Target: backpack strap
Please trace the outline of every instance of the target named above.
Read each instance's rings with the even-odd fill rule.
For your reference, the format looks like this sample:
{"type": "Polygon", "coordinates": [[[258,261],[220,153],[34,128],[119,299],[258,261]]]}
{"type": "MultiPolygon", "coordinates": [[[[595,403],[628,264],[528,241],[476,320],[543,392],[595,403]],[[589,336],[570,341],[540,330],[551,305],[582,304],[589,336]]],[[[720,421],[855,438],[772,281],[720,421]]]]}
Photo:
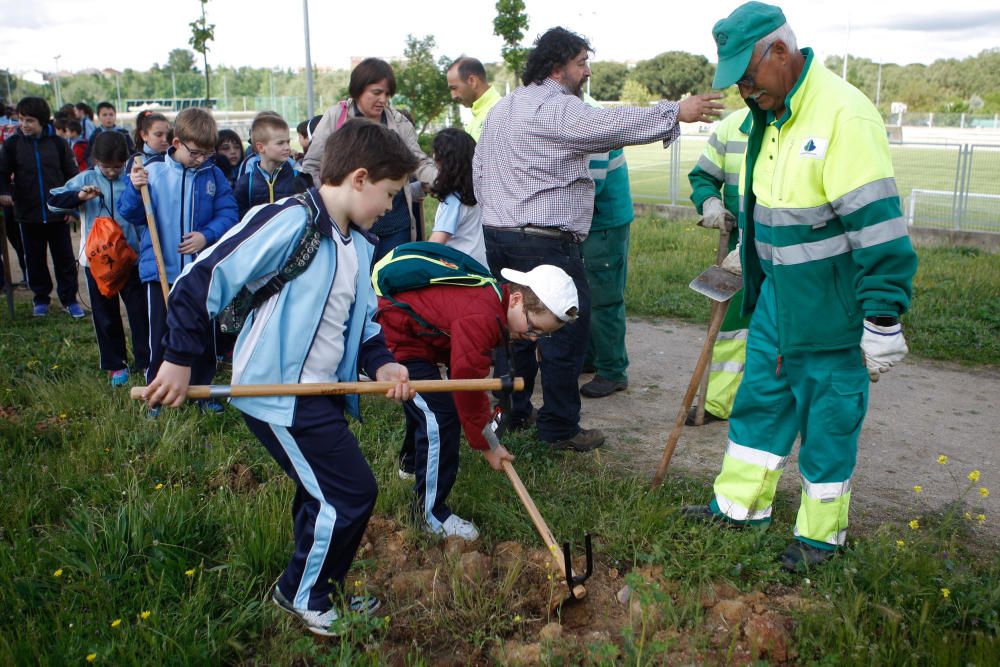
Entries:
{"type": "Polygon", "coordinates": [[[250,302],[250,308],[255,309],[276,294],[289,282],[304,273],[314,258],[320,246],[321,240],[321,235],[315,221],[317,210],[308,193],[301,193],[294,196],[298,203],[306,207],[310,213],[305,226],[293,252],[277,274],[270,279],[267,283],[254,292],[250,302]]]}
{"type": "Polygon", "coordinates": [[[346,122],[348,113],[348,103],[345,101],[341,101],[339,104],[341,108],[341,111],[335,123],[334,130],[340,129],[341,126],[346,122]]]}

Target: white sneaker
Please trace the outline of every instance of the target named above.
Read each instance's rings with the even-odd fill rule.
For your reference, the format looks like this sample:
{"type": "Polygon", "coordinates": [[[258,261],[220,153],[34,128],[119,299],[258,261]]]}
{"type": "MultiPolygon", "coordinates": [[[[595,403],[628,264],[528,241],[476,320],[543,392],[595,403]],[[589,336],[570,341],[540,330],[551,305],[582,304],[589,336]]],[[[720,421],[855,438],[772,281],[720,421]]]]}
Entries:
{"type": "Polygon", "coordinates": [[[427,529],[430,533],[441,536],[446,537],[456,536],[468,541],[476,541],[479,537],[479,532],[476,526],[472,522],[465,520],[452,513],[437,529],[431,528],[428,523],[427,529]]]}
{"type": "MultiPolygon", "coordinates": [[[[331,630],[331,625],[341,618],[335,607],[324,612],[295,608],[276,586],[272,590],[272,602],[282,610],[300,619],[309,631],[317,635],[325,637],[338,637],[338,633],[331,630]]],[[[349,605],[352,612],[367,614],[375,613],[381,606],[380,600],[373,596],[353,596],[350,600],[349,605]]]]}

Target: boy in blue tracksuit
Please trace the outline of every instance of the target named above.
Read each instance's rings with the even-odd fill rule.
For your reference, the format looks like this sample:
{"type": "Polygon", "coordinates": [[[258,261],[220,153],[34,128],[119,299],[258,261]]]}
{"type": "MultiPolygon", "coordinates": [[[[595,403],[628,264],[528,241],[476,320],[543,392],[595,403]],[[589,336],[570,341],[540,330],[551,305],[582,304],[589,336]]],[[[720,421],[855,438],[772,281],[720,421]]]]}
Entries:
{"type": "Polygon", "coordinates": [[[251,129],[251,142],[259,160],[237,179],[234,189],[241,219],[253,205],[272,203],[279,199],[305,191],[308,185],[298,171],[291,160],[290,132],[288,124],[278,115],[261,114],[253,122],[251,129]]]}
{"type": "Polygon", "coordinates": [[[85,251],[87,239],[97,217],[111,217],[118,223],[126,240],[135,252],[139,252],[139,237],[137,229],[116,212],[116,203],[120,200],[128,180],[123,176],[125,163],[129,156],[127,143],[120,133],[102,133],[97,137],[93,151],[96,166],[81,173],[70,180],[63,186],[52,190],[48,200],[48,209],[53,212],[80,215],[82,221],[79,260],[85,271],[100,357],[100,367],[107,372],[112,386],[124,386],[129,379],[125,334],[120,312],[120,303],[124,302],[130,326],[136,368],[145,370],[149,364],[149,330],[146,297],[139,276],[138,266],[133,267],[127,282],[118,294],[107,298],[100,292],[92,274],[85,251]]]}
{"type": "MultiPolygon", "coordinates": [[[[123,219],[141,228],[139,260],[140,279],[145,286],[149,312],[151,358],[147,373],[147,381],[154,377],[163,359],[163,337],[166,332],[166,305],[164,301],[144,208],[139,188],[147,183],[162,252],[167,282],[172,285],[184,268],[194,262],[197,254],[220,239],[238,220],[236,201],[225,177],[210,159],[215,150],[217,131],[216,124],[210,113],[200,108],[188,108],[176,116],[172,146],[164,156],[149,159],[144,168],[135,163],[130,174],[130,179],[118,201],[118,211],[123,219]]],[[[207,350],[192,366],[193,379],[196,384],[209,384],[216,371],[214,350],[207,350]]],[[[223,408],[217,402],[208,401],[201,404],[203,408],[217,412],[223,408]]]]}
{"type": "MultiPolygon", "coordinates": [[[[321,187],[307,190],[304,203],[292,197],[258,208],[183,271],[171,294],[164,363],[143,396],[149,405],[181,405],[192,377],[191,364],[213,345],[205,335],[210,320],[246,285],[256,287],[286,266],[312,221],[319,236],[304,272],[269,297],[247,319],[236,344],[232,384],[356,381],[360,370],[377,380],[396,383],[386,396],[405,401],[413,397],[405,367],[393,361],[378,325],[371,320],[378,306],[369,276],[373,247],[363,234],[390,205],[417,163],[399,136],[378,124],[352,119],[329,139],[321,168],[321,187]]],[[[345,578],[373,508],[377,491],[375,480],[346,421],[345,412],[358,416],[358,396],[279,396],[231,399],[253,432],[297,486],[293,506],[295,551],[271,594],[276,605],[301,619],[310,631],[323,636],[334,634],[329,625],[340,617],[333,597],[341,595],[345,578]]],[[[371,612],[380,605],[374,597],[355,597],[348,602],[354,611],[371,612]]]]}

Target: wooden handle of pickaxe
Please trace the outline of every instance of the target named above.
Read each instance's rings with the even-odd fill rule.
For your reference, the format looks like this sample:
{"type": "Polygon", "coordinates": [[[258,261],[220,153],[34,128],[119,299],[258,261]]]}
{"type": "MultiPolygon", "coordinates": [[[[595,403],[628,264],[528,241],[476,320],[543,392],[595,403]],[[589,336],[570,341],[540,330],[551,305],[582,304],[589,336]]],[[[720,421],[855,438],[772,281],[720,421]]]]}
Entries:
{"type": "MultiPolygon", "coordinates": [[[[694,423],[697,426],[702,426],[704,422],[708,386],[710,370],[710,364],[707,364],[703,372],[698,390],[694,423]]],[[[716,266],[720,266],[728,253],[728,246],[731,233],[729,229],[721,228],[719,241],[716,258],[716,266]]],[[[711,309],[712,319],[715,315],[717,309],[726,309],[726,305],[713,301],[711,305],[711,309]]]]}
{"type": "MultiPolygon", "coordinates": [[[[526,509],[536,529],[549,551],[551,557],[558,567],[564,580],[568,579],[565,564],[561,557],[562,553],[555,539],[514,468],[509,461],[502,461],[501,464],[519,498],[526,509]]],[[[572,592],[575,598],[580,599],[586,596],[587,591],[581,583],[574,587],[572,592]]]]}
{"type": "MultiPolygon", "coordinates": [[[[169,284],[167,278],[162,250],[155,221],[150,197],[147,184],[140,186],[140,192],[143,203],[152,246],[155,258],[160,283],[163,294],[164,306],[166,309],[169,291],[169,284]]],[[[143,160],[141,156],[136,156],[134,164],[143,167],[143,160]]]]}
{"type": "Polygon", "coordinates": [[[694,372],[684,397],[682,405],[677,415],[673,429],[669,435],[662,457],[652,482],[652,490],[657,489],[662,482],[685,424],[686,417],[698,388],[699,382],[710,361],[712,350],[726,312],[729,300],[720,303],[713,313],[708,334],[706,338],[694,372]]]}
{"type": "MultiPolygon", "coordinates": [[[[335,383],[216,385],[193,385],[188,388],[186,399],[198,399],[238,397],[285,396],[303,396],[386,393],[399,383],[393,382],[343,382],[335,383]]],[[[511,388],[504,386],[505,380],[501,378],[491,379],[428,380],[417,380],[409,382],[410,387],[418,393],[477,391],[503,391],[511,388]]],[[[143,400],[143,394],[148,387],[141,386],[130,389],[130,399],[143,400]]],[[[512,391],[521,391],[524,387],[524,379],[519,377],[512,380],[512,391]]]]}

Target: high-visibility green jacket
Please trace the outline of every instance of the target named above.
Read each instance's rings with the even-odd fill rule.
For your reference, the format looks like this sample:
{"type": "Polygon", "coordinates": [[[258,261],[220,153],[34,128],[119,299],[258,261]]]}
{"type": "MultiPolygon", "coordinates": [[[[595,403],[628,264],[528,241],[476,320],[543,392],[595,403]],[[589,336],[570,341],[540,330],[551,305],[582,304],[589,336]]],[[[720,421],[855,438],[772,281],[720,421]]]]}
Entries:
{"type": "Polygon", "coordinates": [[[897,192],[883,121],[874,106],[862,93],[815,61],[811,48],[802,50],[806,62],[800,77],[785,99],[785,110],[780,119],[748,100],[753,119],[740,186],[740,227],[744,284],[743,313],[751,313],[766,275],[776,292],[779,352],[833,350],[859,346],[864,316],[898,316],[908,309],[912,293],[912,280],[917,264],[897,192]]]}
{"type": "MultiPolygon", "coordinates": [[[[623,148],[619,148],[603,153],[590,154],[588,169],[595,184],[594,211],[590,229],[591,233],[630,224],[634,218],[634,209],[631,195],[628,168],[623,148]]],[[[601,108],[600,103],[586,93],[583,100],[592,107],[601,108]]]]}
{"type": "Polygon", "coordinates": [[[743,165],[747,139],[752,121],[749,109],[736,110],[721,121],[708,139],[706,147],[693,170],[687,175],[692,188],[691,199],[699,213],[703,213],[702,205],[709,197],[718,197],[721,188],[725,207],[734,217],[738,215],[739,205],[739,176],[743,165]]]}

